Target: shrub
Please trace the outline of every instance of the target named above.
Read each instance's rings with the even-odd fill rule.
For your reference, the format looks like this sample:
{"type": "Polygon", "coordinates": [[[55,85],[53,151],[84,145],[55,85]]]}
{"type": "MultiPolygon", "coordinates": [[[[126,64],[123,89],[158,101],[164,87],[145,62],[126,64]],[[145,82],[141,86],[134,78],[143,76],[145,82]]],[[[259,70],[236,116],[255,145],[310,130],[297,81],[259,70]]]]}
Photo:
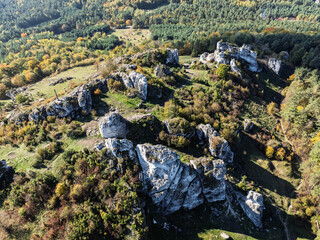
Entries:
{"type": "Polygon", "coordinates": [[[230,68],[231,67],[225,64],[220,64],[216,71],[216,73],[220,78],[225,79],[227,78],[228,72],[230,68]]]}
{"type": "Polygon", "coordinates": [[[65,194],[65,193],[67,189],[67,185],[66,187],[65,183],[58,183],[56,187],[56,188],[55,192],[58,197],[60,197],[65,194]]]}
{"type": "Polygon", "coordinates": [[[22,94],[17,94],[15,98],[17,103],[20,104],[21,104],[27,101],[28,99],[28,97],[22,94]]]}
{"type": "Polygon", "coordinates": [[[282,161],[283,160],[284,160],[286,155],[286,151],[285,149],[281,147],[282,148],[278,148],[275,154],[275,158],[282,161]]]}
{"type": "Polygon", "coordinates": [[[266,148],[266,154],[267,158],[271,158],[269,159],[273,158],[274,154],[275,151],[273,147],[269,146],[266,148]]]}

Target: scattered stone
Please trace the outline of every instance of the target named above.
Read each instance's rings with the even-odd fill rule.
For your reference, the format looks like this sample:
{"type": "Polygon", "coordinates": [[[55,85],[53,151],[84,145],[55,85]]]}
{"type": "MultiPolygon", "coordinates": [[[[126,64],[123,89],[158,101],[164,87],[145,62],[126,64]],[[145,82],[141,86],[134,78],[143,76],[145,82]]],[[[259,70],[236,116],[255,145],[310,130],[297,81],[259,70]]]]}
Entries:
{"type": "Polygon", "coordinates": [[[106,146],[104,141],[103,141],[101,142],[100,142],[96,144],[95,144],[94,148],[99,151],[105,148],[106,146]]]}
{"type": "Polygon", "coordinates": [[[247,197],[242,194],[237,192],[236,194],[237,196],[237,200],[245,213],[248,217],[254,224],[256,226],[260,228],[264,227],[263,226],[262,224],[263,208],[264,210],[263,198],[261,194],[253,191],[249,191],[247,197]]]}
{"type": "Polygon", "coordinates": [[[230,239],[230,236],[224,232],[223,232],[220,234],[221,238],[226,239],[230,239]]]}
{"type": "Polygon", "coordinates": [[[253,122],[249,119],[245,119],[243,123],[244,130],[245,132],[249,132],[253,127],[254,126],[253,122]]]}
{"type": "Polygon", "coordinates": [[[54,80],[53,79],[51,83],[49,83],[49,86],[55,86],[55,85],[63,83],[72,79],[74,79],[72,77],[68,77],[66,78],[62,78],[54,80]]]}
{"type": "Polygon", "coordinates": [[[127,131],[126,124],[126,120],[118,113],[113,113],[110,113],[100,121],[99,125],[99,129],[102,137],[105,138],[125,138],[126,136],[127,131]]]}
{"type": "Polygon", "coordinates": [[[278,75],[279,75],[282,69],[282,61],[278,59],[274,58],[270,58],[268,61],[268,67],[274,72],[278,75]]]}

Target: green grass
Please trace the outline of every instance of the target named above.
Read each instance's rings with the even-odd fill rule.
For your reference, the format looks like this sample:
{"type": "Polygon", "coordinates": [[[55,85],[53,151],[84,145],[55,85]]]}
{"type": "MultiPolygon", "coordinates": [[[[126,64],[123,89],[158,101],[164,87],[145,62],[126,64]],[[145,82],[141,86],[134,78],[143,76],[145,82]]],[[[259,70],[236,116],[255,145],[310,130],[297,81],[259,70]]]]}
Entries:
{"type": "Polygon", "coordinates": [[[221,233],[223,233],[223,232],[229,235],[232,239],[241,240],[255,240],[257,239],[240,233],[235,233],[230,231],[226,231],[218,229],[212,229],[208,230],[204,230],[204,232],[198,233],[199,240],[200,239],[208,240],[211,239],[223,240],[222,236],[221,238],[221,233]]]}
{"type": "Polygon", "coordinates": [[[54,90],[56,90],[57,94],[61,94],[65,91],[69,91],[69,89],[70,83],[75,84],[81,83],[85,81],[85,79],[89,77],[94,73],[96,72],[96,70],[93,65],[89,66],[81,67],[76,67],[72,69],[70,69],[57,75],[52,77],[48,77],[36,83],[29,88],[30,95],[36,100],[40,98],[47,99],[51,98],[55,96],[54,90]],[[60,84],[58,84],[54,86],[49,86],[49,83],[60,78],[65,78],[67,77],[72,77],[73,79],[60,84]]]}
{"type": "Polygon", "coordinates": [[[136,30],[138,29],[116,29],[113,33],[113,35],[117,36],[121,40],[125,42],[129,42],[132,44],[137,46],[142,43],[142,42],[150,39],[150,31],[146,29],[136,30]]]}
{"type": "Polygon", "coordinates": [[[198,61],[199,59],[199,57],[191,57],[191,55],[185,55],[183,56],[179,56],[180,63],[183,64],[190,64],[194,61],[198,61]]]}

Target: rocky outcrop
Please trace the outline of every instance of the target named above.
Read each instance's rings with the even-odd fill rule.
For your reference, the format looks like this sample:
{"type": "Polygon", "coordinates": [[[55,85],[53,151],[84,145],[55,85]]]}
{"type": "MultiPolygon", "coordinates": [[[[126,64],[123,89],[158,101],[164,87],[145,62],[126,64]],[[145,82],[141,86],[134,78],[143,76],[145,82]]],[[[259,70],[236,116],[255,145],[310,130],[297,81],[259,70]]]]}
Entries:
{"type": "Polygon", "coordinates": [[[202,184],[203,190],[202,190],[205,197],[208,202],[213,202],[225,200],[226,196],[226,186],[225,181],[226,167],[224,161],[219,159],[217,160],[208,159],[204,158],[199,159],[190,161],[191,165],[198,173],[200,177],[202,184]]]}
{"type": "Polygon", "coordinates": [[[206,52],[201,55],[200,56],[200,62],[204,64],[211,63],[215,61],[215,57],[214,53],[210,53],[212,54],[206,52]]]}
{"type": "Polygon", "coordinates": [[[245,119],[243,123],[244,130],[245,132],[249,132],[253,127],[254,126],[253,122],[249,119],[245,119]]]}
{"type": "Polygon", "coordinates": [[[55,86],[55,85],[63,83],[72,79],[72,77],[65,77],[67,78],[62,78],[54,80],[53,80],[47,85],[51,86],[55,86]]]}
{"type": "Polygon", "coordinates": [[[235,59],[232,59],[230,62],[230,64],[231,70],[242,78],[242,74],[240,69],[237,64],[235,59]]]}
{"type": "Polygon", "coordinates": [[[21,88],[16,88],[9,90],[6,94],[6,96],[10,98],[13,102],[16,100],[16,96],[19,94],[22,94],[27,95],[27,91],[29,89],[26,87],[19,87],[21,88]]]}
{"type": "Polygon", "coordinates": [[[206,200],[211,202],[224,200],[224,185],[223,187],[225,168],[222,160],[213,162],[200,160],[194,161],[192,167],[181,162],[178,154],[168,148],[161,145],[141,144],[137,146],[138,159],[142,168],[142,180],[145,186],[145,190],[152,200],[162,213],[167,214],[173,213],[181,208],[191,209],[201,204],[206,200]]]}
{"type": "Polygon", "coordinates": [[[249,191],[247,197],[240,193],[237,193],[237,200],[239,203],[241,207],[250,220],[254,223],[254,225],[260,228],[264,227],[263,226],[262,224],[263,208],[264,210],[263,198],[261,194],[253,191],[249,191]]]}
{"type": "Polygon", "coordinates": [[[147,93],[148,85],[147,81],[147,77],[140,73],[138,73],[134,71],[132,71],[131,73],[130,71],[129,77],[131,81],[133,86],[138,92],[138,97],[143,100],[146,100],[148,95],[147,93]]]}
{"type": "Polygon", "coordinates": [[[148,88],[147,77],[140,73],[138,73],[135,71],[131,71],[128,76],[126,73],[122,72],[117,72],[111,75],[110,77],[116,80],[121,81],[124,83],[127,88],[133,88],[137,90],[138,96],[140,99],[145,100],[147,99],[148,92],[148,88]]]}
{"type": "Polygon", "coordinates": [[[212,137],[219,136],[219,133],[209,124],[199,124],[196,129],[197,136],[201,144],[202,142],[203,144],[208,141],[208,139],[212,137]]]}
{"type": "Polygon", "coordinates": [[[85,114],[89,114],[92,109],[92,95],[95,90],[98,89],[105,93],[108,91],[107,84],[107,79],[95,79],[88,83],[77,87],[71,92],[65,96],[61,98],[56,99],[47,105],[36,108],[33,109],[29,115],[29,120],[34,121],[44,120],[49,116],[54,116],[62,118],[65,117],[69,117],[74,118],[79,115],[81,111],[85,114]]]}
{"type": "Polygon", "coordinates": [[[132,142],[126,139],[119,139],[113,138],[109,138],[105,140],[105,147],[111,152],[114,157],[118,158],[129,159],[135,162],[136,164],[138,161],[137,154],[136,154],[134,146],[132,142]]]}
{"type": "Polygon", "coordinates": [[[172,49],[168,48],[167,51],[166,65],[179,65],[179,56],[178,49],[172,49]]]}
{"type": "Polygon", "coordinates": [[[24,122],[28,121],[28,115],[27,113],[16,110],[14,110],[14,111],[7,115],[6,118],[11,122],[12,122],[16,124],[20,124],[24,122]]]}
{"type": "Polygon", "coordinates": [[[233,161],[234,153],[232,152],[230,147],[227,141],[223,138],[219,136],[209,137],[209,150],[212,156],[216,157],[217,158],[222,159],[227,162],[230,163],[234,162],[233,161]]]}
{"type": "Polygon", "coordinates": [[[261,70],[258,65],[257,60],[257,53],[252,50],[251,46],[245,44],[240,48],[232,44],[226,42],[220,41],[217,43],[217,47],[214,53],[205,53],[200,56],[200,62],[205,64],[209,62],[216,62],[218,67],[221,64],[226,64],[231,65],[232,63],[232,70],[239,74],[240,73],[241,75],[241,73],[237,67],[236,68],[235,60],[243,61],[244,62],[248,65],[248,69],[253,72],[257,72],[261,71],[261,70]]]}
{"type": "Polygon", "coordinates": [[[99,129],[102,137],[105,138],[125,138],[127,133],[126,120],[118,113],[113,113],[115,112],[107,114],[108,115],[103,118],[102,118],[99,124],[99,129]]]}
{"type": "Polygon", "coordinates": [[[272,71],[278,75],[281,73],[282,67],[282,61],[278,59],[274,58],[270,58],[268,61],[268,66],[272,71]]]}
{"type": "Polygon", "coordinates": [[[8,187],[9,185],[13,180],[14,171],[12,167],[8,166],[5,160],[1,160],[0,163],[0,190],[2,190],[8,187]]]}
{"type": "Polygon", "coordinates": [[[219,133],[209,124],[203,125],[205,124],[201,124],[197,126],[197,135],[201,144],[208,144],[209,146],[209,150],[212,156],[224,160],[225,162],[232,163],[233,161],[234,153],[232,152],[230,147],[228,143],[224,138],[220,137],[219,133]]]}
{"type": "Polygon", "coordinates": [[[288,62],[290,57],[289,53],[286,51],[281,51],[279,54],[281,60],[285,61],[283,62],[288,62]]]}
{"type": "Polygon", "coordinates": [[[165,65],[159,65],[156,67],[154,72],[156,77],[161,78],[169,76],[173,74],[173,73],[170,68],[165,65]]]}

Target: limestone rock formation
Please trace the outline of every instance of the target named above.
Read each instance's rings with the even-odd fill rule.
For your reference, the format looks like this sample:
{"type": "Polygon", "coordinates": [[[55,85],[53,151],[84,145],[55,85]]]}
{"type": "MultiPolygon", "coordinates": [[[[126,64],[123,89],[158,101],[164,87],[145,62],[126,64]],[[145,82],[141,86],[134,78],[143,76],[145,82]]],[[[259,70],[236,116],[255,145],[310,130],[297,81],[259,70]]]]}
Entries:
{"type": "Polygon", "coordinates": [[[86,114],[90,114],[92,107],[92,93],[97,89],[101,90],[104,93],[108,91],[107,84],[107,79],[95,79],[88,83],[77,87],[71,92],[65,96],[61,98],[56,99],[47,105],[36,108],[33,109],[29,115],[29,120],[36,121],[45,119],[49,116],[54,116],[62,118],[67,117],[75,118],[79,114],[81,110],[86,114]]]}
{"type": "Polygon", "coordinates": [[[120,158],[124,158],[124,159],[128,158],[137,163],[138,162],[137,157],[137,155],[133,144],[130,140],[124,139],[109,138],[105,140],[105,146],[115,157],[120,158]]]}
{"type": "Polygon", "coordinates": [[[249,132],[253,127],[254,126],[251,120],[249,119],[245,119],[243,123],[244,130],[245,132],[249,132]]]}
{"type": "Polygon", "coordinates": [[[225,161],[229,163],[232,163],[233,161],[234,153],[232,152],[230,147],[227,141],[223,138],[219,136],[209,137],[209,150],[212,156],[216,157],[225,161]]]}
{"type": "Polygon", "coordinates": [[[111,75],[110,77],[116,80],[122,81],[125,85],[128,88],[132,88],[136,89],[138,93],[138,97],[143,100],[146,100],[147,98],[148,92],[147,94],[148,88],[147,77],[140,73],[138,73],[135,71],[131,71],[128,76],[126,73],[121,72],[117,72],[111,75]]]}
{"type": "Polygon", "coordinates": [[[237,74],[242,78],[242,74],[240,69],[237,64],[235,59],[232,59],[230,62],[230,66],[232,71],[237,74]]]}
{"type": "Polygon", "coordinates": [[[208,143],[209,147],[209,150],[212,156],[224,160],[224,161],[229,163],[233,162],[233,159],[234,155],[228,143],[224,138],[220,137],[219,133],[209,124],[203,125],[205,124],[201,124],[197,126],[197,135],[200,142],[201,143],[208,143]]]}
{"type": "Polygon", "coordinates": [[[155,69],[155,76],[161,78],[169,76],[173,74],[170,68],[165,65],[158,65],[155,69]]]}
{"type": "Polygon", "coordinates": [[[224,161],[219,159],[217,160],[208,159],[204,158],[199,159],[190,161],[192,167],[196,169],[199,175],[202,183],[203,189],[203,193],[205,197],[208,202],[213,202],[225,200],[226,196],[226,186],[225,181],[226,167],[224,161]]]}
{"type": "Polygon", "coordinates": [[[211,161],[199,160],[193,161],[193,167],[181,162],[178,154],[166,147],[161,145],[141,144],[137,146],[138,159],[142,168],[142,180],[145,186],[145,190],[159,210],[165,214],[170,214],[182,208],[191,209],[203,203],[206,199],[211,202],[224,200],[225,196],[224,176],[225,172],[225,167],[222,160],[211,161]]]}
{"type": "Polygon", "coordinates": [[[199,124],[196,131],[198,139],[202,142],[204,143],[206,141],[210,138],[215,136],[219,136],[219,133],[209,124],[199,124]]]}
{"type": "Polygon", "coordinates": [[[125,138],[127,133],[126,122],[126,121],[119,113],[115,113],[113,112],[108,114],[103,118],[102,118],[99,124],[99,129],[102,137],[105,138],[125,138]]]}
{"type": "Polygon", "coordinates": [[[252,50],[251,46],[245,44],[241,47],[240,48],[234,45],[227,42],[220,41],[217,43],[217,47],[214,53],[205,53],[200,56],[200,62],[205,64],[209,62],[216,62],[218,67],[221,64],[226,64],[231,65],[232,63],[232,70],[239,74],[240,73],[239,68],[236,67],[235,60],[240,60],[245,62],[248,66],[249,70],[253,72],[257,72],[261,71],[261,70],[258,65],[257,60],[257,53],[252,50]]]}
{"type": "Polygon", "coordinates": [[[274,58],[270,58],[268,61],[268,67],[274,72],[278,75],[281,73],[282,67],[282,61],[278,59],[274,58]]]}
{"type": "Polygon", "coordinates": [[[12,167],[8,166],[5,160],[1,160],[0,163],[0,190],[4,190],[3,189],[8,187],[8,186],[13,180],[14,171],[12,167]]]}
{"type": "Polygon", "coordinates": [[[26,87],[22,87],[18,88],[14,88],[10,90],[6,93],[6,96],[10,98],[13,102],[16,100],[16,96],[19,94],[24,94],[24,95],[28,94],[25,92],[29,89],[26,87]]]}
{"type": "Polygon", "coordinates": [[[208,53],[207,52],[203,53],[200,57],[200,62],[204,64],[211,63],[215,61],[215,57],[214,53],[208,53]]]}
{"type": "Polygon", "coordinates": [[[263,211],[264,207],[263,200],[263,196],[259,193],[253,191],[249,191],[247,197],[240,193],[237,193],[237,200],[239,203],[241,207],[250,220],[254,223],[254,225],[261,228],[263,227],[262,222],[263,211]]]}
{"type": "Polygon", "coordinates": [[[179,65],[179,56],[178,49],[172,49],[168,48],[167,51],[166,65],[170,64],[171,65],[179,65]]]}

